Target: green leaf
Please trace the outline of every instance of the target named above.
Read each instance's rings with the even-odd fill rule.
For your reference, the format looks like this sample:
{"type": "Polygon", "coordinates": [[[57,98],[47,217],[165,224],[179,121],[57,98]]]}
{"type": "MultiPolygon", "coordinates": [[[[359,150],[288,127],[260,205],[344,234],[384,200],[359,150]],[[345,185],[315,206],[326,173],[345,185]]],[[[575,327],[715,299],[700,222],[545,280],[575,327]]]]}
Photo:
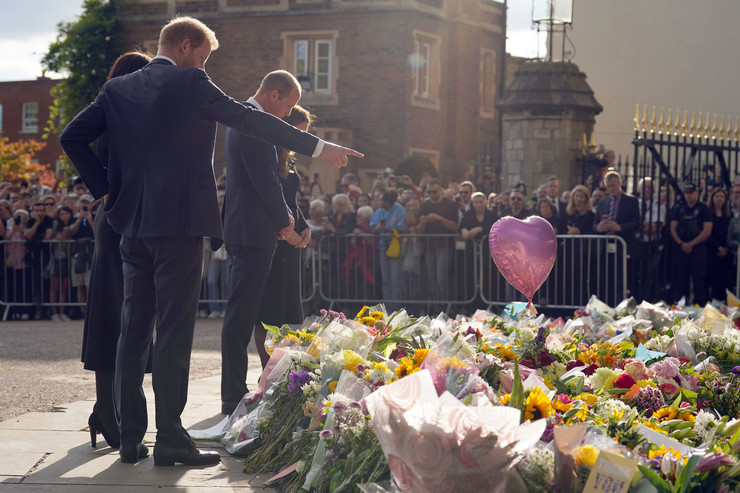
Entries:
{"type": "Polygon", "coordinates": [[[703,456],[699,455],[692,455],[688,462],[683,468],[677,478],[673,489],[673,493],[687,493],[689,490],[691,480],[698,463],[703,456]]]}
{"type": "Polygon", "coordinates": [[[638,464],[638,468],[650,483],[657,489],[659,493],[672,493],[671,485],[652,469],[641,464],[638,464]]]}
{"type": "Polygon", "coordinates": [[[263,322],[262,324],[266,331],[268,332],[276,339],[280,337],[280,330],[281,329],[276,326],[270,325],[263,322]]]}

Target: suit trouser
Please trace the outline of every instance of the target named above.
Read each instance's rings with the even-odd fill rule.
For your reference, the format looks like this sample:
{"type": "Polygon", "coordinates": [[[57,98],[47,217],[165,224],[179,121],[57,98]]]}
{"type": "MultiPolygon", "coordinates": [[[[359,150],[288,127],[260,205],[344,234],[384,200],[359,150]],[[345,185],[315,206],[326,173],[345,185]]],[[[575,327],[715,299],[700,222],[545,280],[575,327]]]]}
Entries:
{"type": "Polygon", "coordinates": [[[123,262],[124,294],[121,317],[121,334],[118,342],[114,385],[116,402],[120,418],[121,445],[132,445],[141,442],[147,429],[147,410],[142,385],[156,318],[157,335],[153,350],[152,374],[156,413],[157,443],[168,446],[180,447],[190,443],[190,437],[182,425],[180,417],[187,400],[189,370],[201,276],[203,243],[201,237],[177,238],[133,238],[122,236],[120,247],[123,262]]]}
{"type": "Polygon", "coordinates": [[[267,248],[239,245],[226,244],[227,252],[232,259],[230,292],[222,329],[222,360],[221,393],[222,403],[235,407],[248,390],[246,385],[247,363],[247,347],[251,339],[254,326],[258,320],[260,305],[270,270],[276,243],[267,248]]]}

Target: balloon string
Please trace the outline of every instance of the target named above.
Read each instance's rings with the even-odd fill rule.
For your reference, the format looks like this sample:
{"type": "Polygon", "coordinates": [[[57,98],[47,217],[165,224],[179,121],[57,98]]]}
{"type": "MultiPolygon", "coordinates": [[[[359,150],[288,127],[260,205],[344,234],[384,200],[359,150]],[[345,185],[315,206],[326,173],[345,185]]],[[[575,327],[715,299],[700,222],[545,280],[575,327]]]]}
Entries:
{"type": "Polygon", "coordinates": [[[532,299],[528,299],[529,303],[527,306],[527,310],[531,312],[533,315],[537,315],[538,312],[537,311],[532,301],[532,299]]]}

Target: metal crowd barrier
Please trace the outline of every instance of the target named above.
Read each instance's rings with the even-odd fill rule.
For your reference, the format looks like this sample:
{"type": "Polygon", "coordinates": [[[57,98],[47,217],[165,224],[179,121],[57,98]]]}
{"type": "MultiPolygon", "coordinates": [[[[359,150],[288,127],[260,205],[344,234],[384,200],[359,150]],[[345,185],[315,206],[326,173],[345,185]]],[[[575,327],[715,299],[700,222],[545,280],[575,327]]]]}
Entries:
{"type": "MultiPolygon", "coordinates": [[[[546,306],[551,308],[574,309],[585,306],[592,294],[611,306],[615,306],[628,295],[628,258],[625,241],[621,237],[608,235],[557,235],[557,256],[550,275],[533,297],[533,301],[536,306],[546,306]]],[[[524,297],[513,288],[503,277],[489,255],[487,237],[480,242],[480,261],[481,297],[486,304],[501,306],[515,300],[524,301],[524,297]]]]}
{"type": "MultiPolygon", "coordinates": [[[[401,235],[402,255],[396,259],[389,259],[379,244],[381,236],[369,234],[357,235],[317,234],[316,247],[304,250],[302,277],[302,297],[308,313],[317,312],[319,307],[338,308],[350,313],[364,304],[384,303],[392,309],[408,306],[451,313],[453,307],[484,307],[501,306],[524,297],[506,282],[491,259],[486,236],[479,241],[462,240],[459,234],[439,235],[401,235]],[[383,272],[388,272],[391,282],[383,283],[383,272]]],[[[625,241],[616,236],[590,235],[558,235],[558,255],[551,274],[534,296],[535,305],[554,308],[573,309],[584,306],[593,293],[612,307],[628,295],[628,258],[625,241]]],[[[71,281],[65,284],[61,280],[65,262],[70,277],[80,244],[70,240],[42,242],[35,254],[28,254],[28,244],[20,241],[0,241],[5,267],[0,274],[0,305],[3,321],[13,311],[30,319],[40,307],[81,307],[85,303],[76,299],[76,290],[71,281]],[[56,284],[65,296],[61,297],[51,289],[56,284]],[[15,258],[9,265],[9,253],[15,258]]],[[[214,278],[207,273],[215,266],[213,253],[204,254],[204,270],[199,308],[207,313],[223,311],[228,297],[228,277],[222,274],[214,278]]]]}

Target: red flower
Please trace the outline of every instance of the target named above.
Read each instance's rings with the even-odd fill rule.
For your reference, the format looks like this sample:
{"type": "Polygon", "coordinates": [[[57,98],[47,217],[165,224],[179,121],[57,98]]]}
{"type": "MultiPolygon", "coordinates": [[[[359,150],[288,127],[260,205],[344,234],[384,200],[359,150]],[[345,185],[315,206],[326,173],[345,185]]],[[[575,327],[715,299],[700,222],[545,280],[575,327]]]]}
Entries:
{"type": "Polygon", "coordinates": [[[590,376],[594,374],[595,372],[599,367],[597,364],[593,364],[589,365],[583,370],[582,371],[586,376],[590,376]]]}
{"type": "Polygon", "coordinates": [[[628,389],[632,388],[632,386],[636,384],[636,382],[633,377],[626,373],[620,375],[614,384],[615,387],[619,388],[628,389]]]}

